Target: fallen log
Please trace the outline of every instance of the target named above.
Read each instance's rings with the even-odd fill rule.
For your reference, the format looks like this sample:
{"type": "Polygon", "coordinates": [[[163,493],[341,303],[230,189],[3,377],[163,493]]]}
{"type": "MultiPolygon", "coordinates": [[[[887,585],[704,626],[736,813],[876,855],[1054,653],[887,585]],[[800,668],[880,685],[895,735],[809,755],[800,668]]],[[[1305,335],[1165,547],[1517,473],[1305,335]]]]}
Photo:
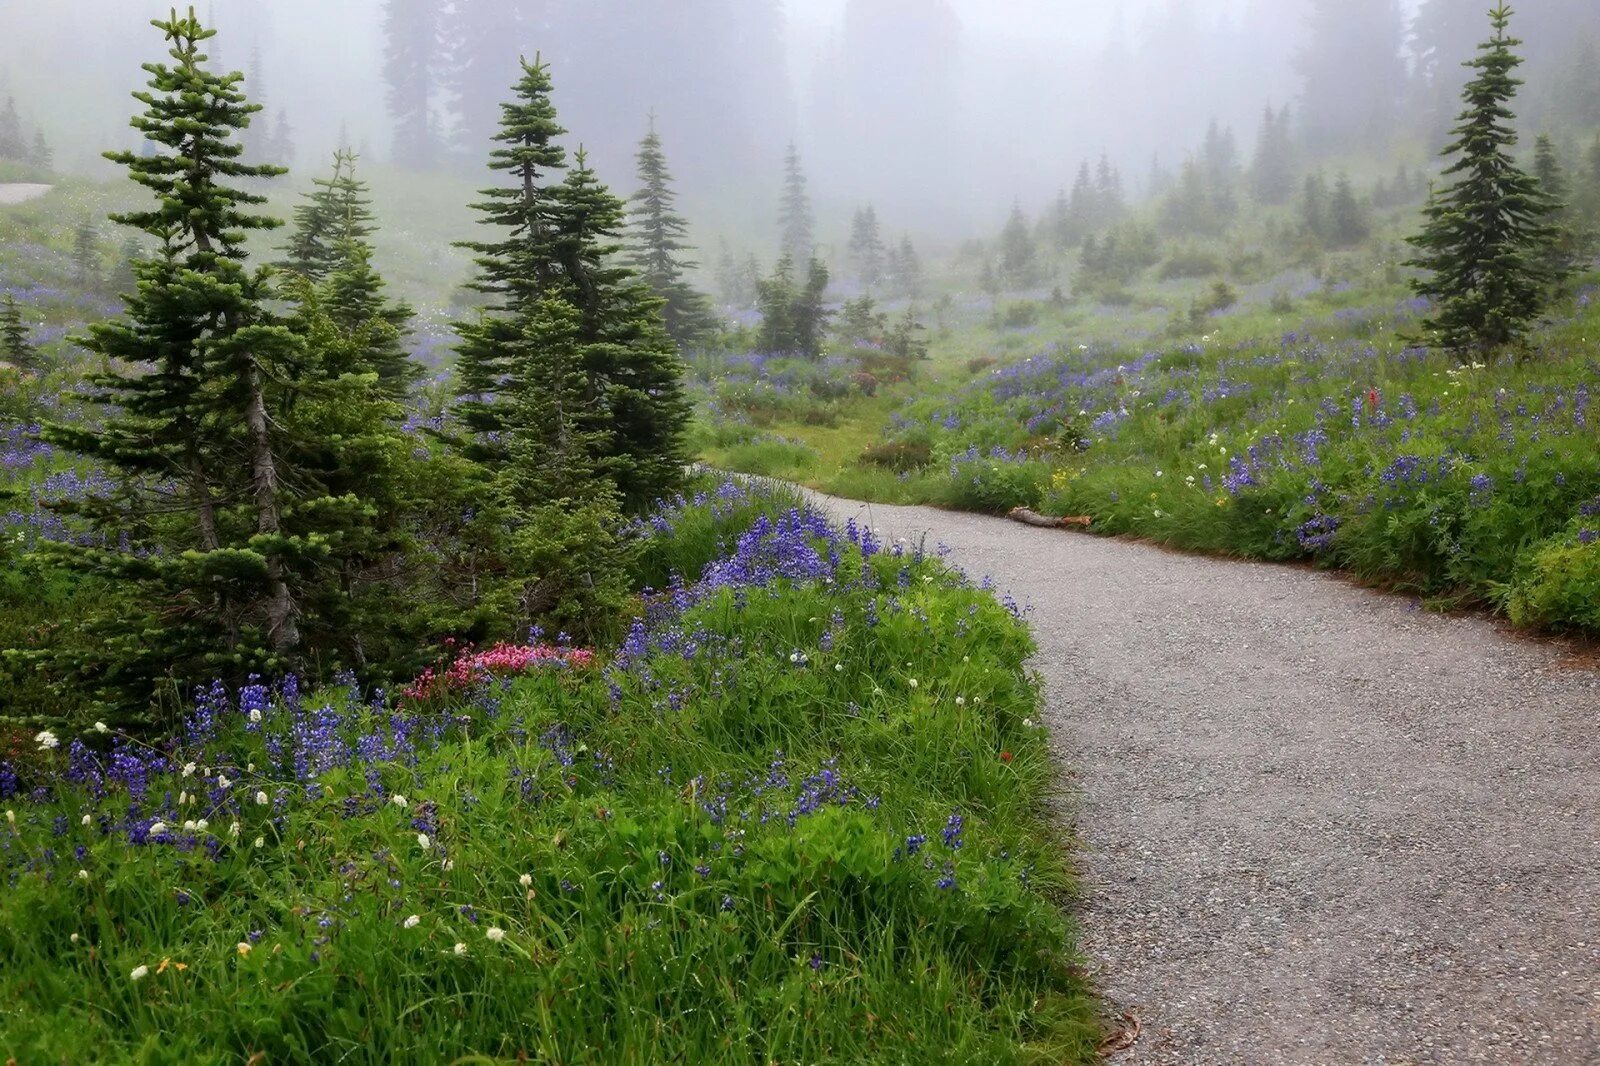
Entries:
{"type": "Polygon", "coordinates": [[[1008,514],[1011,519],[1020,523],[1041,528],[1088,528],[1092,526],[1092,518],[1087,516],[1054,517],[1043,515],[1024,507],[1017,507],[1008,514]]]}

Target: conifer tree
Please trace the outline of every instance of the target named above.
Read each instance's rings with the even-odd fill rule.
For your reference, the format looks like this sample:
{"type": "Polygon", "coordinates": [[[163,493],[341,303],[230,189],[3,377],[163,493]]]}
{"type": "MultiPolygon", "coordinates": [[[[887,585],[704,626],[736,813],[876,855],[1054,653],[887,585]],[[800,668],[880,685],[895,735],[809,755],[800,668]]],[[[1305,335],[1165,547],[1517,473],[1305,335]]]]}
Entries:
{"type": "MultiPolygon", "coordinates": [[[[376,228],[367,185],[355,176],[357,157],[352,151],[336,151],[332,175],[314,180],[315,191],[304,195],[296,209],[294,225],[283,268],[315,289],[314,303],[343,345],[353,344],[360,353],[350,371],[377,374],[383,395],[396,402],[403,402],[423,372],[404,348],[414,314],[410,306],[385,297],[386,282],[374,267],[371,238],[376,228]]],[[[296,287],[303,303],[307,303],[307,289],[296,287]]]]}
{"type": "Polygon", "coordinates": [[[525,63],[511,103],[503,104],[501,124],[489,162],[490,170],[506,173],[508,185],[482,190],[483,200],[474,205],[482,224],[493,227],[498,239],[460,243],[475,256],[477,274],[470,286],[488,298],[487,312],[475,322],[458,323],[455,417],[468,432],[463,451],[475,461],[497,467],[510,460],[506,442],[509,408],[499,400],[512,368],[512,350],[525,333],[515,316],[530,313],[533,303],[551,291],[556,281],[556,232],[560,210],[554,194],[566,165],[566,151],[557,141],[564,133],[550,97],[553,88],[547,67],[536,57],[532,64],[525,63]]]}
{"type": "Polygon", "coordinates": [[[1533,175],[1552,208],[1550,219],[1552,231],[1548,244],[1542,257],[1542,266],[1554,280],[1564,279],[1576,269],[1592,241],[1591,227],[1572,208],[1573,191],[1553,140],[1547,133],[1537,138],[1533,175]]]}
{"type": "Polygon", "coordinates": [[[1096,171],[1095,188],[1095,198],[1097,211],[1096,226],[1101,227],[1114,224],[1120,220],[1125,210],[1125,201],[1121,175],[1113,165],[1107,155],[1102,155],[1096,171]]]}
{"type": "Polygon", "coordinates": [[[875,208],[870,204],[854,214],[849,249],[858,277],[863,286],[870,291],[882,284],[885,267],[885,252],[875,208]]]}
{"type": "Polygon", "coordinates": [[[74,285],[84,292],[98,291],[101,283],[101,256],[96,229],[91,219],[85,217],[80,222],[75,232],[72,260],[74,285]]]}
{"type": "Polygon", "coordinates": [[[1515,49],[1521,43],[1508,33],[1512,10],[1502,2],[1489,14],[1493,33],[1467,65],[1475,74],[1461,93],[1466,106],[1444,155],[1457,159],[1444,173],[1457,179],[1429,199],[1423,231],[1410,240],[1418,254],[1412,264],[1427,273],[1413,287],[1436,304],[1425,324],[1441,347],[1458,352],[1481,351],[1517,342],[1544,307],[1553,276],[1541,258],[1555,237],[1550,221],[1555,208],[1534,177],[1519,167],[1511,152],[1517,141],[1510,104],[1521,82],[1513,74],[1522,61],[1515,49]]]}
{"type": "Polygon", "coordinates": [[[676,195],[653,115],[637,155],[639,190],[632,196],[630,263],[663,304],[662,311],[666,331],[682,349],[696,345],[715,329],[716,320],[704,295],[692,288],[684,276],[697,265],[683,256],[689,249],[686,221],[676,211],[676,195]]]}
{"type": "Polygon", "coordinates": [[[573,167],[555,195],[560,209],[557,231],[557,259],[565,284],[565,295],[579,311],[590,397],[609,439],[601,469],[612,478],[626,509],[641,510],[671,492],[681,481],[686,458],[684,439],[692,410],[682,388],[683,363],[662,324],[661,301],[641,278],[619,261],[626,208],[597,177],[580,148],[573,167]]]}
{"type": "Polygon", "coordinates": [[[271,390],[292,379],[300,353],[295,338],[269,315],[265,274],[247,269],[243,242],[248,232],[272,229],[276,221],[251,210],[264,200],[229,183],[280,174],[280,167],[240,162],[239,136],[258,109],[239,90],[240,75],[212,73],[201,49],[214,32],[203,28],[191,12],[154,23],[170,44],[171,64],[149,64],[150,89],[134,94],[147,108],[131,124],[159,149],[152,155],[106,154],[157,197],[152,207],[112,217],[160,241],[157,254],[134,264],[139,284],[121,318],[93,326],[85,344],[92,352],[126,365],[151,364],[150,373],[111,373],[97,381],[107,406],[101,426],[48,426],[47,437],[96,460],[121,476],[123,492],[78,506],[114,547],[66,549],[69,562],[139,591],[132,603],[147,614],[142,622],[120,616],[104,629],[105,686],[148,691],[170,663],[192,682],[195,671],[288,664],[300,646],[300,615],[291,581],[291,567],[302,546],[284,532],[284,511],[291,494],[277,458],[271,390]]]}
{"type": "Polygon", "coordinates": [[[434,110],[442,41],[441,6],[432,0],[385,0],[383,25],[384,43],[384,73],[388,110],[394,121],[392,159],[399,167],[427,170],[438,162],[439,149],[434,110]]]}
{"type": "Polygon", "coordinates": [[[1276,111],[1269,105],[1265,110],[1250,174],[1252,193],[1258,203],[1273,206],[1283,205],[1291,199],[1295,186],[1295,158],[1289,107],[1276,111]]]}
{"type": "Polygon", "coordinates": [[[813,254],[815,224],[805,176],[797,146],[791,142],[786,153],[784,187],[780,215],[781,238],[780,255],[789,257],[792,263],[807,263],[813,254]]]}
{"type": "Polygon", "coordinates": [[[1020,204],[1014,204],[1010,217],[1000,236],[999,249],[999,278],[1015,289],[1025,289],[1038,280],[1036,250],[1028,224],[1020,204]]]}
{"type": "Polygon", "coordinates": [[[1080,243],[1094,232],[1100,212],[1097,195],[1089,163],[1085,161],[1081,165],[1072,188],[1067,207],[1067,219],[1065,230],[1069,247],[1080,243]]]}
{"type": "Polygon", "coordinates": [[[14,295],[8,292],[0,306],[0,360],[22,370],[36,369],[38,364],[38,353],[31,341],[29,329],[23,320],[21,310],[16,303],[14,295]]]}
{"type": "Polygon", "coordinates": [[[820,358],[830,315],[826,305],[826,294],[830,281],[829,271],[820,259],[813,258],[810,262],[805,283],[800,292],[792,313],[796,346],[800,354],[812,359],[820,358]]]}
{"type": "Polygon", "coordinates": [[[355,177],[356,154],[341,149],[335,153],[332,175],[313,179],[313,190],[303,195],[294,210],[290,238],[280,267],[315,282],[325,281],[336,270],[346,265],[341,245],[348,240],[368,246],[375,229],[368,185],[355,177]]]}
{"type": "Polygon", "coordinates": [[[54,160],[53,152],[42,129],[35,131],[32,147],[29,153],[28,162],[44,175],[53,172],[54,160]]]}
{"type": "Polygon", "coordinates": [[[794,261],[785,254],[778,261],[771,276],[760,281],[757,288],[757,304],[762,316],[758,342],[760,350],[767,354],[795,354],[796,346],[793,313],[795,297],[794,261]]]}
{"type": "Polygon", "coordinates": [[[895,257],[894,272],[895,289],[899,295],[915,300],[922,296],[924,279],[921,261],[909,235],[905,235],[902,239],[895,257]]]}
{"type": "Polygon", "coordinates": [[[1349,174],[1341,173],[1336,180],[1327,210],[1327,230],[1329,236],[1338,247],[1350,247],[1358,244],[1370,236],[1370,227],[1365,208],[1356,195],[1349,174]]]}
{"type": "Polygon", "coordinates": [[[24,161],[27,155],[26,144],[21,120],[13,98],[8,97],[0,111],[0,160],[24,161]]]}

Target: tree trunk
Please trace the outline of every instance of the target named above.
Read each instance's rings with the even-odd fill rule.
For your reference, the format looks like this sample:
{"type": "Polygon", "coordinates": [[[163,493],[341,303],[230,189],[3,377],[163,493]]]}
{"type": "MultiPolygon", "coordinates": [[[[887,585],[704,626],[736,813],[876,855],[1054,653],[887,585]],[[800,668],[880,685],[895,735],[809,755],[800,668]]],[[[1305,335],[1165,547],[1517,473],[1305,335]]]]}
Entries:
{"type": "MultiPolygon", "coordinates": [[[[276,535],[281,531],[277,498],[278,483],[275,459],[271,445],[261,370],[252,360],[247,376],[249,396],[246,416],[251,441],[253,490],[257,515],[257,532],[263,535],[276,535]]],[[[269,644],[273,651],[282,652],[292,649],[300,643],[295,604],[285,577],[282,557],[277,551],[269,551],[266,556],[267,574],[267,611],[269,644]]]]}

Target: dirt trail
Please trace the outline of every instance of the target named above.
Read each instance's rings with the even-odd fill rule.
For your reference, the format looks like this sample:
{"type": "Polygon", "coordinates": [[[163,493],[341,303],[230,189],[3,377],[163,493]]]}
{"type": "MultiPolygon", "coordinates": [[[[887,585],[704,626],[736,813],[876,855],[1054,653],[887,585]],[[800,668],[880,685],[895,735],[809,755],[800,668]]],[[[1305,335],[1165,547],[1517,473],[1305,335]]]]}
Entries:
{"type": "Polygon", "coordinates": [[[836,516],[862,518],[888,535],[944,544],[973,577],[988,575],[1032,609],[1055,743],[1074,792],[1061,801],[1078,834],[1086,949],[1109,1004],[1140,1019],[1143,1035],[1118,1063],[1600,1063],[1600,675],[1565,661],[1562,649],[1513,636],[1486,619],[1440,617],[1312,571],[1182,556],[1141,545],[920,508],[873,506],[817,497],[836,516]]]}

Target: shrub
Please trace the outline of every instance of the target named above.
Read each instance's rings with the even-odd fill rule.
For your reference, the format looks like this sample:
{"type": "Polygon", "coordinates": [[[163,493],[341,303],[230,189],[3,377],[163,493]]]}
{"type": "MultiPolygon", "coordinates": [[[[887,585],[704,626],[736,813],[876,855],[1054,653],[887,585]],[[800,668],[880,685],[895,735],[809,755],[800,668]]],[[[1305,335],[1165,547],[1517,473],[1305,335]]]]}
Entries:
{"type": "Polygon", "coordinates": [[[1165,281],[1169,280],[1203,278],[1213,276],[1222,272],[1225,266],[1222,261],[1215,253],[1192,247],[1177,248],[1160,267],[1158,273],[1159,278],[1165,281]]]}
{"type": "Polygon", "coordinates": [[[899,472],[913,471],[926,466],[932,461],[932,447],[926,440],[888,441],[864,449],[859,461],[862,465],[879,467],[899,472]]]}

